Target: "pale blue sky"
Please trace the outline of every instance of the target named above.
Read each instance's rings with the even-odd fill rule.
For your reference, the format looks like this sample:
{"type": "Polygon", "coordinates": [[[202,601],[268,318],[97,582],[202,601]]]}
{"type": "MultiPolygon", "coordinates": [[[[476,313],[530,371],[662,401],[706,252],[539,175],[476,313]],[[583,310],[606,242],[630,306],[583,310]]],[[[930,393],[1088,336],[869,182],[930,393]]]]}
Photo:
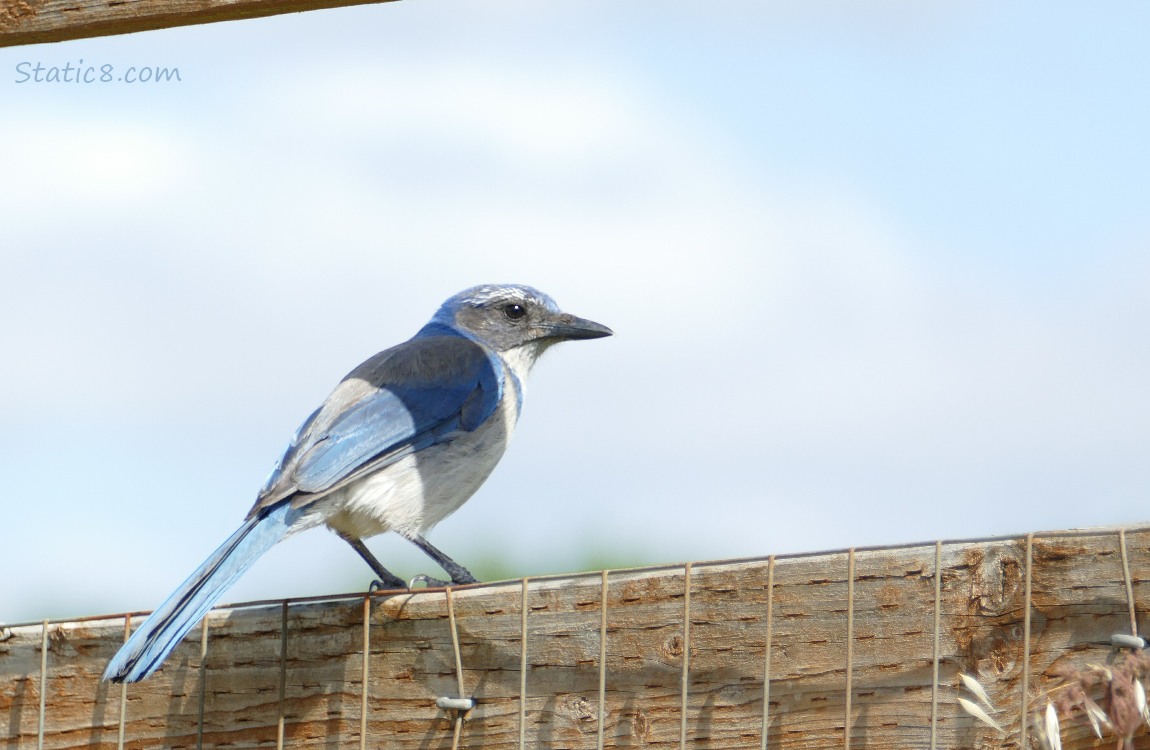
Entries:
{"type": "MultiPolygon", "coordinates": [[[[414,333],[445,297],[476,282],[507,281],[538,285],[571,311],[613,326],[618,337],[557,348],[536,369],[513,448],[486,487],[431,537],[463,563],[497,550],[522,575],[571,569],[593,552],[644,561],[683,561],[1133,522],[1146,519],[1150,364],[1150,143],[1149,5],[1133,2],[1094,7],[1070,3],[750,2],[403,2],[0,51],[0,352],[0,465],[7,497],[0,544],[19,571],[0,584],[0,621],[152,608],[240,522],[291,432],[344,374],[365,357],[414,333]],[[178,66],[182,81],[157,85],[15,83],[20,62],[60,65],[178,66]]],[[[331,534],[315,530],[280,545],[224,598],[230,601],[340,591],[369,573],[331,534]]],[[[405,576],[430,569],[400,542],[372,543],[405,576]]]]}

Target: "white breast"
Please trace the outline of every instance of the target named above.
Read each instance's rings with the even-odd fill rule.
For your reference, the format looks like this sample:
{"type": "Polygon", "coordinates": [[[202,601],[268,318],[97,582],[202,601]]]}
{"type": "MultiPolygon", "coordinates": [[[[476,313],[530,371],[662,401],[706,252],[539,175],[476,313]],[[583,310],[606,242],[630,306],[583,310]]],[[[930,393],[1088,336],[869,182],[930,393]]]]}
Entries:
{"type": "Polygon", "coordinates": [[[361,539],[391,530],[408,535],[424,533],[459,508],[482,485],[503,455],[518,418],[517,384],[521,387],[522,378],[516,383],[509,373],[504,382],[504,397],[493,415],[473,432],[461,432],[452,440],[423,450],[354,483],[317,503],[317,509],[326,519],[326,525],[335,530],[361,539]]]}

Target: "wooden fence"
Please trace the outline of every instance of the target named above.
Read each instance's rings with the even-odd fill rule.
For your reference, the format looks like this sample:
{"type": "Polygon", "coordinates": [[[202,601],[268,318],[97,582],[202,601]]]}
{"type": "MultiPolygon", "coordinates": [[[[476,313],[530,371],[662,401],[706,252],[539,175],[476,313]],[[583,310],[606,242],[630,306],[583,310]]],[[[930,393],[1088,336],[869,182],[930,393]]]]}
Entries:
{"type": "MultiPolygon", "coordinates": [[[[1097,741],[1084,712],[1066,706],[1066,675],[1115,673],[1131,651],[1111,647],[1112,634],[1131,634],[1150,603],[1150,527],[1031,534],[1026,537],[869,549],[542,578],[433,591],[258,603],[215,610],[172,654],[161,673],[127,687],[99,682],[103,668],[139,617],[121,616],[9,626],[0,631],[0,737],[3,750],[85,748],[477,748],[945,748],[1038,747],[1047,702],[1062,699],[1059,732],[1063,748],[1119,746],[1112,727],[1097,741]],[[971,716],[959,700],[980,701],[962,684],[960,672],[984,685],[1002,732],[971,716]],[[475,698],[475,707],[465,714],[436,706],[437,698],[475,698]]],[[[1131,747],[1150,748],[1144,725],[1133,736],[1131,747]]],[[[1106,683],[1090,689],[1104,710],[1106,683]]]]}
{"type": "Polygon", "coordinates": [[[250,19],[274,15],[390,1],[386,0],[0,0],[0,47],[33,44],[138,32],[179,26],[250,19]]]}

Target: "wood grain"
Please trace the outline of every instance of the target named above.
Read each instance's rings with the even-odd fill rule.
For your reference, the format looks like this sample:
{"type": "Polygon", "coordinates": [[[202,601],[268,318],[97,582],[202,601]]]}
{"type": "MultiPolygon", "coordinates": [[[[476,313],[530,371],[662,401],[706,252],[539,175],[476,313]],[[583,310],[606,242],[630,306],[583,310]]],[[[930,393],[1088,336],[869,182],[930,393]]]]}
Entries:
{"type": "MultiPolygon", "coordinates": [[[[766,718],[769,749],[929,748],[932,735],[938,748],[1018,748],[1023,740],[1023,717],[1045,707],[1041,693],[1057,682],[1056,670],[1110,660],[1109,635],[1130,632],[1130,605],[1118,529],[1033,535],[1027,603],[1026,537],[941,544],[941,570],[935,570],[935,544],[855,551],[853,581],[848,579],[848,551],[775,558],[773,590],[767,586],[769,559],[692,564],[688,639],[684,639],[684,567],[611,572],[607,578],[605,662],[600,660],[601,576],[588,574],[528,581],[526,633],[522,624],[522,581],[455,589],[452,596],[466,696],[458,693],[450,619],[442,590],[395,595],[336,599],[232,607],[212,611],[207,620],[207,655],[201,659],[201,629],[195,629],[154,677],[126,688],[98,682],[102,669],[124,638],[124,617],[14,626],[0,633],[0,734],[4,749],[117,747],[122,729],[125,748],[270,747],[290,748],[450,748],[454,715],[435,707],[436,697],[474,697],[478,704],[463,724],[460,747],[518,748],[522,708],[525,747],[596,749],[600,730],[599,683],[604,680],[603,745],[612,748],[680,748],[683,660],[688,653],[685,745],[694,748],[761,748],[765,686],[770,686],[766,718]],[[973,675],[987,688],[1005,732],[1000,734],[962,711],[959,672],[973,675]],[[931,684],[935,663],[935,581],[939,575],[938,687],[931,684]],[[46,685],[43,744],[39,735],[41,683],[46,685]],[[45,626],[48,634],[47,672],[40,669],[45,626]],[[847,640],[848,602],[853,602],[853,638],[847,640]],[[364,685],[364,611],[369,633],[364,685]],[[523,660],[527,663],[525,695],[520,689],[523,660]],[[848,723],[847,666],[851,667],[848,723]]],[[[1141,623],[1150,586],[1150,528],[1124,530],[1134,608],[1141,623]]],[[[1082,717],[1066,716],[1063,747],[1115,747],[1116,738],[1096,741],[1082,717]]],[[[1136,748],[1150,747],[1144,731],[1134,738],[1136,748]]],[[[1025,746],[1035,747],[1032,727],[1025,746]]]]}
{"type": "Polygon", "coordinates": [[[238,20],[281,14],[389,1],[385,0],[0,0],[0,47],[58,41],[137,32],[179,26],[238,20]]]}

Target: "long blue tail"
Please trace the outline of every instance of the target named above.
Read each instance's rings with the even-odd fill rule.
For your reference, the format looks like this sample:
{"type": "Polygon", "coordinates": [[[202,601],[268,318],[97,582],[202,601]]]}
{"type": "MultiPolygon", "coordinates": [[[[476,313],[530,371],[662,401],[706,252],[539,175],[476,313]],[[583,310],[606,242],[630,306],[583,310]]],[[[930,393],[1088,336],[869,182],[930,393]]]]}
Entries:
{"type": "Polygon", "coordinates": [[[225,542],[158,608],[139,627],[111,660],[103,675],[103,679],[115,682],[136,682],[155,672],[167,656],[189,631],[256,560],[287,535],[300,510],[290,509],[290,502],[285,502],[263,515],[248,520],[225,542]]]}

